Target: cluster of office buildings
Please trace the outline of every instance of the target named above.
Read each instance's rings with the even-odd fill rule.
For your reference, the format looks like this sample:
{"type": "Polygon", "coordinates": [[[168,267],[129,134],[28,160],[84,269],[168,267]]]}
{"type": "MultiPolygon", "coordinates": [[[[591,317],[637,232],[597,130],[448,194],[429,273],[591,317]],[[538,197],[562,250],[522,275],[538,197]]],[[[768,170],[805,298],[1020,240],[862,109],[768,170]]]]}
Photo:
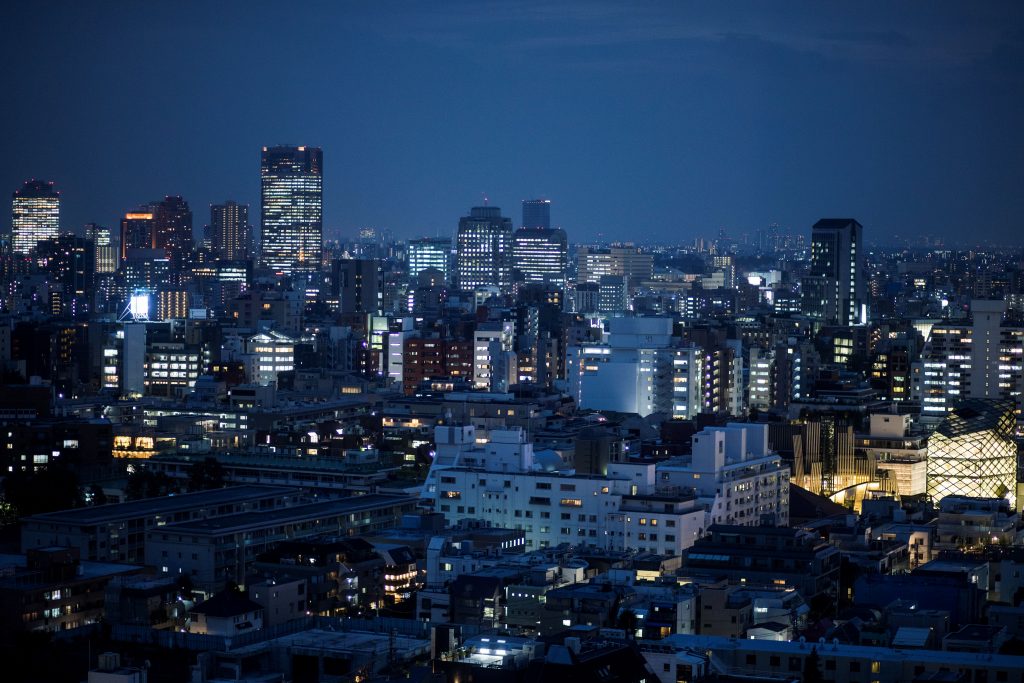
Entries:
{"type": "Polygon", "coordinates": [[[259,214],[236,200],[212,205],[205,230],[196,231],[189,202],[174,194],[130,208],[115,227],[64,225],[56,183],[32,179],[13,193],[11,229],[0,240],[0,462],[6,517],[19,540],[0,553],[1,630],[87,633],[101,622],[117,625],[96,676],[139,676],[140,641],[190,651],[193,680],[336,680],[421,673],[433,680],[538,680],[585,671],[608,681],[805,680],[815,668],[826,681],[1022,681],[1018,642],[1024,639],[1024,556],[1019,552],[1023,490],[1018,460],[1024,380],[1024,270],[1019,254],[927,248],[881,249],[854,218],[822,218],[804,236],[778,227],[684,244],[571,243],[547,199],[525,199],[516,220],[489,202],[451,220],[451,234],[397,239],[388,231],[367,227],[345,241],[324,239],[322,151],[313,146],[263,148],[259,214]]]}

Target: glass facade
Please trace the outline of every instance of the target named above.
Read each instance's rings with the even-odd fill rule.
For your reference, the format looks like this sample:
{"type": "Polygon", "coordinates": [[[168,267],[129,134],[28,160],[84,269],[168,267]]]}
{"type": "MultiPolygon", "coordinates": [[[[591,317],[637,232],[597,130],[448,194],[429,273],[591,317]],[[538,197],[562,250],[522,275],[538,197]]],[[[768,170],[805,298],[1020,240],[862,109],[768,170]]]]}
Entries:
{"type": "Polygon", "coordinates": [[[322,256],[322,152],[319,148],[279,146],[262,149],[261,164],[261,264],[283,274],[308,273],[319,270],[322,256]]]}
{"type": "Polygon", "coordinates": [[[564,289],[566,283],[567,257],[568,246],[566,232],[560,229],[523,228],[514,233],[513,247],[514,266],[526,283],[548,283],[564,289]]]}
{"type": "Polygon", "coordinates": [[[501,216],[500,207],[473,207],[469,216],[460,219],[457,243],[457,272],[459,289],[471,290],[477,287],[496,286],[503,292],[509,292],[512,282],[512,224],[509,218],[501,216]]]}
{"type": "Polygon", "coordinates": [[[425,270],[432,268],[441,271],[446,282],[449,278],[449,268],[452,246],[450,238],[435,237],[410,240],[407,253],[408,265],[408,273],[410,282],[415,282],[419,274],[425,270]]]}
{"type": "Polygon", "coordinates": [[[53,182],[31,180],[24,183],[23,187],[13,193],[12,212],[12,249],[15,254],[28,255],[33,254],[39,241],[56,239],[59,234],[60,204],[59,194],[53,187],[53,182]]]}
{"type": "Polygon", "coordinates": [[[949,495],[996,498],[1005,498],[1014,494],[1016,488],[1017,448],[1012,436],[1016,419],[1014,402],[1009,400],[968,399],[953,407],[929,440],[928,461],[928,492],[936,502],[949,495]]]}

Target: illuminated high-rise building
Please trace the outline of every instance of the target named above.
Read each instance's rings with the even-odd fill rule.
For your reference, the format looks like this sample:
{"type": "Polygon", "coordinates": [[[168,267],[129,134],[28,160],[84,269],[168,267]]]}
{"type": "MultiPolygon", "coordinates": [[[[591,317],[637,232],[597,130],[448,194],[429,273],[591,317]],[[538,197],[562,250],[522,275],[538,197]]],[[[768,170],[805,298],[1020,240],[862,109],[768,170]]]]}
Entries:
{"type": "Polygon", "coordinates": [[[12,210],[12,250],[15,255],[29,255],[34,252],[39,241],[56,239],[59,234],[60,208],[60,196],[53,186],[53,182],[34,180],[30,180],[13,193],[12,210]]]}
{"type": "Polygon", "coordinates": [[[127,212],[121,222],[120,235],[120,258],[122,262],[127,259],[129,250],[136,249],[156,249],[154,220],[155,214],[153,207],[144,205],[133,211],[127,212]]]}
{"type": "Polygon", "coordinates": [[[312,272],[320,269],[322,249],[322,152],[320,148],[306,147],[277,146],[263,148],[261,159],[261,265],[286,274],[312,272]]]}
{"type": "Polygon", "coordinates": [[[865,250],[863,243],[862,227],[855,219],[821,219],[812,228],[810,271],[801,282],[802,307],[805,314],[831,325],[847,326],[867,323],[867,298],[865,250]]]}
{"type": "Polygon", "coordinates": [[[410,282],[416,282],[419,274],[428,269],[432,268],[441,272],[445,281],[449,279],[452,245],[451,239],[446,237],[430,237],[410,240],[407,250],[408,276],[410,282]]]}
{"type": "Polygon", "coordinates": [[[550,229],[550,209],[551,201],[546,199],[529,199],[522,202],[522,223],[521,227],[527,228],[544,229],[550,229]]]}
{"type": "Polygon", "coordinates": [[[168,258],[178,267],[187,260],[194,246],[192,212],[187,202],[180,196],[166,196],[162,201],[153,203],[154,215],[153,221],[154,241],[155,248],[164,250],[168,258]]]}
{"type": "Polygon", "coordinates": [[[577,283],[588,282],[599,283],[602,276],[611,275],[627,277],[630,283],[637,283],[653,278],[653,254],[642,252],[639,247],[627,246],[614,246],[607,248],[579,247],[577,254],[578,258],[578,266],[577,283]]]}
{"type": "Polygon", "coordinates": [[[932,326],[919,360],[911,365],[911,400],[920,403],[922,418],[934,420],[943,417],[961,398],[1008,399],[1016,403],[1018,415],[1024,405],[1024,327],[1004,321],[1005,300],[972,300],[970,320],[944,322],[932,326]]]}
{"type": "Polygon", "coordinates": [[[525,227],[516,231],[513,238],[513,255],[514,267],[520,274],[523,280],[528,283],[547,283],[561,288],[565,287],[568,259],[567,255],[568,247],[566,232],[562,229],[536,228],[525,227]]]}
{"type": "Polygon", "coordinates": [[[251,229],[248,216],[249,206],[245,204],[239,204],[230,200],[220,204],[211,205],[210,231],[214,253],[222,260],[243,260],[249,257],[251,229]]]}
{"type": "Polygon", "coordinates": [[[95,272],[98,274],[111,273],[116,271],[118,263],[118,254],[109,228],[94,223],[90,223],[85,225],[85,238],[92,241],[95,255],[95,272]]]}
{"type": "Polygon", "coordinates": [[[457,273],[459,289],[468,290],[484,286],[496,286],[504,292],[510,291],[512,282],[512,224],[509,218],[501,216],[501,211],[499,207],[484,206],[472,208],[469,216],[461,217],[459,224],[457,242],[457,273]]]}

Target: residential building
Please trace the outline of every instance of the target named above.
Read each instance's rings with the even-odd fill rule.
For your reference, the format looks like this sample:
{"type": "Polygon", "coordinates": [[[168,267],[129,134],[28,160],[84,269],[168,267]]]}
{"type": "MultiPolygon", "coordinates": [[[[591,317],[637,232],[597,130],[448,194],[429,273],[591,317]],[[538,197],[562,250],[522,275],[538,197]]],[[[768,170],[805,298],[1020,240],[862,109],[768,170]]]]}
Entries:
{"type": "Polygon", "coordinates": [[[790,471],[779,455],[768,447],[768,426],[761,424],[731,423],[723,428],[709,427],[692,436],[692,455],[673,458],[659,464],[657,470],[659,484],[684,490],[693,489],[706,512],[705,526],[720,524],[755,526],[765,524],[784,526],[789,525],[789,493],[790,471]]]}
{"type": "Polygon", "coordinates": [[[210,208],[211,212],[209,230],[211,247],[219,260],[234,261],[240,261],[248,259],[252,250],[251,238],[252,234],[252,229],[249,223],[249,206],[245,204],[240,204],[234,201],[228,200],[221,204],[212,204],[210,208]]]}
{"type": "Polygon", "coordinates": [[[788,527],[757,527],[715,524],[709,527],[704,536],[697,540],[684,554],[683,575],[690,577],[706,576],[715,579],[725,578],[731,582],[754,586],[782,586],[795,588],[808,603],[818,598],[834,601],[837,595],[841,560],[841,552],[821,538],[817,533],[788,527]]]}
{"type": "Polygon", "coordinates": [[[937,421],[953,408],[958,400],[966,398],[1013,400],[1019,421],[1024,389],[1024,327],[1003,322],[1006,306],[1004,300],[972,300],[970,321],[936,324],[932,326],[919,361],[912,364],[912,399],[921,405],[922,415],[937,421]]]}
{"type": "Polygon", "coordinates": [[[80,559],[101,562],[120,562],[143,563],[145,531],[171,523],[250,511],[269,510],[293,502],[299,493],[297,489],[272,486],[238,486],[200,492],[73,509],[30,516],[22,520],[21,547],[23,552],[57,545],[78,549],[80,559]]]}
{"type": "Polygon", "coordinates": [[[579,474],[551,450],[535,453],[522,428],[491,430],[488,442],[477,443],[475,427],[444,425],[436,428],[436,456],[422,493],[452,525],[462,520],[481,519],[490,526],[524,530],[527,549],[550,547],[565,543],[615,549],[636,548],[663,554],[678,554],[701,534],[705,513],[691,493],[674,489],[664,492],[657,487],[654,463],[608,463],[607,474],[579,474]]]}
{"type": "Polygon", "coordinates": [[[280,541],[305,539],[328,534],[343,536],[356,535],[397,526],[402,515],[414,511],[416,500],[406,496],[370,494],[288,507],[187,521],[151,528],[146,532],[145,550],[146,564],[160,568],[163,573],[188,575],[196,587],[203,591],[214,592],[223,589],[228,582],[243,583],[249,564],[280,541]]]}

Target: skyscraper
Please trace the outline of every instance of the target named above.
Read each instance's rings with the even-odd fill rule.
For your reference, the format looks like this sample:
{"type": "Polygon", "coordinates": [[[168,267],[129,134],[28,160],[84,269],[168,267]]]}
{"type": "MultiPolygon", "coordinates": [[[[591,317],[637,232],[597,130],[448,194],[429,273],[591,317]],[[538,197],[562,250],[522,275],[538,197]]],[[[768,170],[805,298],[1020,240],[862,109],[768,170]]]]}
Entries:
{"type": "Polygon", "coordinates": [[[855,219],[821,219],[813,226],[812,233],[810,273],[803,278],[801,288],[803,313],[832,325],[854,325],[866,322],[867,312],[865,253],[862,238],[862,227],[855,219]]]}
{"type": "Polygon", "coordinates": [[[251,229],[248,218],[249,206],[229,200],[221,204],[211,205],[210,232],[212,240],[212,248],[219,259],[226,260],[243,260],[249,257],[251,229]]]}
{"type": "Polygon", "coordinates": [[[335,259],[332,264],[331,293],[338,302],[338,310],[343,313],[376,313],[381,307],[381,296],[383,287],[381,261],[373,259],[335,259]]]}
{"type": "Polygon", "coordinates": [[[12,210],[12,250],[17,255],[28,255],[34,252],[38,241],[58,238],[59,233],[60,197],[50,181],[30,180],[13,193],[12,210]]]}
{"type": "Polygon", "coordinates": [[[921,404],[922,418],[941,418],[953,408],[958,400],[968,398],[1014,400],[1019,412],[1024,404],[1024,327],[1003,322],[1007,302],[1001,300],[972,300],[970,321],[946,322],[932,326],[919,360],[912,364],[912,400],[921,404]]]}
{"type": "Polygon", "coordinates": [[[522,227],[529,228],[550,229],[550,200],[544,199],[529,199],[522,202],[522,227]]]}
{"type": "Polygon", "coordinates": [[[439,270],[442,274],[445,281],[449,279],[452,243],[449,237],[429,237],[410,240],[408,244],[407,257],[409,282],[415,282],[419,274],[425,270],[432,268],[439,270]]]}
{"type": "Polygon", "coordinates": [[[568,248],[566,232],[561,229],[533,228],[525,227],[516,231],[513,238],[513,255],[514,267],[521,275],[523,280],[528,283],[547,283],[562,288],[566,287],[567,253],[568,248]]]}
{"type": "Polygon", "coordinates": [[[322,152],[320,148],[306,147],[277,146],[263,148],[261,159],[261,264],[286,274],[311,272],[320,269],[322,247],[322,152]]]}
{"type": "Polygon", "coordinates": [[[153,203],[154,215],[153,221],[154,239],[154,248],[163,249],[174,265],[179,266],[187,260],[193,248],[193,222],[191,209],[186,201],[180,196],[166,196],[162,201],[153,203]]]}
{"type": "Polygon", "coordinates": [[[94,259],[95,273],[99,274],[112,273],[116,271],[118,263],[118,257],[110,229],[95,223],[90,223],[85,225],[85,238],[92,241],[94,250],[94,259]]]}
{"type": "Polygon", "coordinates": [[[459,289],[469,290],[482,286],[496,286],[506,293],[512,288],[512,224],[509,218],[501,216],[501,211],[499,207],[484,206],[471,208],[470,215],[460,218],[457,241],[457,272],[459,289]]]}
{"type": "Polygon", "coordinates": [[[154,220],[155,214],[153,207],[144,205],[133,211],[127,212],[121,222],[120,235],[120,257],[123,262],[127,257],[130,249],[156,249],[154,220]]]}

